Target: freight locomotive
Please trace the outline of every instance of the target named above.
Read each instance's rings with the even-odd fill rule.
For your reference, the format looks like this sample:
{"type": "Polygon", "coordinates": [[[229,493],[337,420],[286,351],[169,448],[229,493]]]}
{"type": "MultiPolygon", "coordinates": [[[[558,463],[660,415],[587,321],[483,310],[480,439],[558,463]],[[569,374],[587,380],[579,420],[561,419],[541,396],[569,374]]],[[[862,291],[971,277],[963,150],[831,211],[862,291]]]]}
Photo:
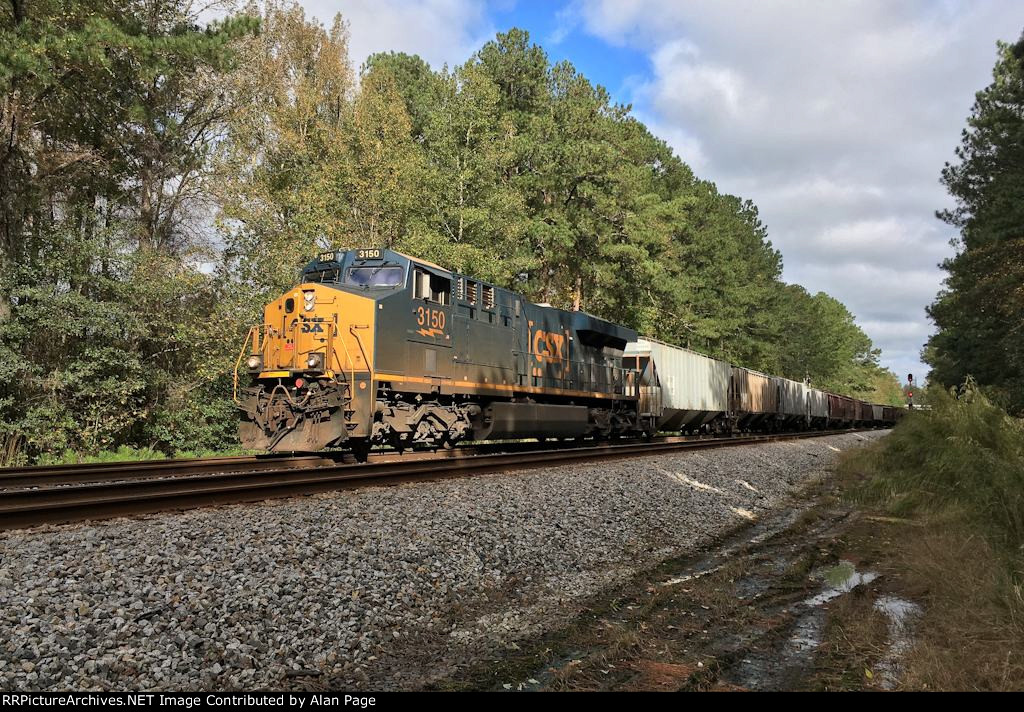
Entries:
{"type": "Polygon", "coordinates": [[[324,253],[304,267],[300,284],[265,306],[263,325],[251,328],[235,369],[241,440],[246,448],[282,451],[310,451],[344,446],[363,458],[374,445],[451,447],[464,440],[608,438],[651,435],[659,431],[727,431],[888,424],[896,418],[894,410],[823,392],[793,381],[769,376],[651,339],[640,339],[635,331],[582,312],[535,303],[512,291],[391,250],[372,248],[324,253]],[[240,386],[242,372],[250,383],[240,386]]]}

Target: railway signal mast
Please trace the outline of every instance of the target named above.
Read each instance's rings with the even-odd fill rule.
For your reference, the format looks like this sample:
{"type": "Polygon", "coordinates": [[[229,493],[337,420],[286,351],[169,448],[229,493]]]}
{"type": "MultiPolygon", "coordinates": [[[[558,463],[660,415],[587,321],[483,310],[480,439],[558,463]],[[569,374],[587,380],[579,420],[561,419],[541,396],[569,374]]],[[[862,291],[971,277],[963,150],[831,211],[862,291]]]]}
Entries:
{"type": "Polygon", "coordinates": [[[907,397],[908,409],[913,409],[914,406],[913,401],[913,391],[914,387],[913,380],[913,374],[908,374],[907,379],[907,397]]]}

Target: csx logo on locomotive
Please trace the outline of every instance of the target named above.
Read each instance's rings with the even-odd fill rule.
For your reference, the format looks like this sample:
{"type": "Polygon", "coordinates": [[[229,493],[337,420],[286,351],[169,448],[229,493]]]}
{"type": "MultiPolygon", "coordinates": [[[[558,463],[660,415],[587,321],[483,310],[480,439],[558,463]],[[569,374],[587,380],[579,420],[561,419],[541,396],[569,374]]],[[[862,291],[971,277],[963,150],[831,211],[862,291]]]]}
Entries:
{"type": "Polygon", "coordinates": [[[563,353],[566,345],[566,337],[564,333],[550,332],[538,330],[534,332],[532,339],[532,346],[535,357],[538,362],[543,362],[548,361],[555,362],[559,362],[567,359],[567,355],[563,353]]]}
{"type": "Polygon", "coordinates": [[[322,323],[324,319],[316,319],[314,320],[303,320],[301,323],[301,333],[323,333],[325,330],[322,323]]]}

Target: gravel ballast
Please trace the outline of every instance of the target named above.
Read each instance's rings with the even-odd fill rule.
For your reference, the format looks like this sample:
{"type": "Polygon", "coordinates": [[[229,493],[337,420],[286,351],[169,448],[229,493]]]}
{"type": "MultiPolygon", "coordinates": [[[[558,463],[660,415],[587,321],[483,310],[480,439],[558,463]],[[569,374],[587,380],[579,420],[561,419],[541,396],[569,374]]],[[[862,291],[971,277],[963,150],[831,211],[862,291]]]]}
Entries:
{"type": "Polygon", "coordinates": [[[418,688],[467,661],[514,646],[517,639],[551,629],[576,613],[585,599],[665,559],[699,549],[732,530],[785,505],[799,487],[825,474],[839,452],[885,435],[876,432],[582,464],[389,487],[374,487],[294,499],[0,533],[0,689],[268,689],[323,685],[376,689],[418,688]]]}

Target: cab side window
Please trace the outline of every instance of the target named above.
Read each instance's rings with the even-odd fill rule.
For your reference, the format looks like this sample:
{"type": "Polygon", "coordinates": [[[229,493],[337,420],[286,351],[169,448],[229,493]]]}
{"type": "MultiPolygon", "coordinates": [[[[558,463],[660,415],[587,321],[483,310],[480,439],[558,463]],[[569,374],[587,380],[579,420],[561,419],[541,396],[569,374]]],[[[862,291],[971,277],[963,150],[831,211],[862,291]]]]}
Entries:
{"type": "Polygon", "coordinates": [[[414,299],[422,299],[444,305],[448,305],[451,288],[451,279],[438,276],[416,267],[414,274],[414,299]]]}

